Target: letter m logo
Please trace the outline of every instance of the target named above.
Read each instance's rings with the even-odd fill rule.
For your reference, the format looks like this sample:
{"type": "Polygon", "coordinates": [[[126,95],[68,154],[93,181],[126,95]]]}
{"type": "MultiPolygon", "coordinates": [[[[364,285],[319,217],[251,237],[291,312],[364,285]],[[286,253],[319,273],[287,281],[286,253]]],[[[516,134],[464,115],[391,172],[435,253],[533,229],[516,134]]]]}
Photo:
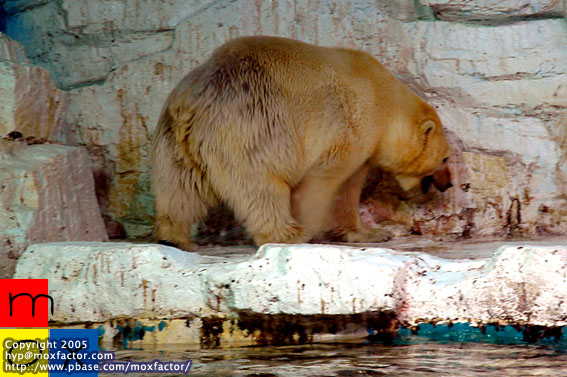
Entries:
{"type": "Polygon", "coordinates": [[[48,295],[48,279],[0,279],[0,327],[47,327],[49,313],[53,314],[54,308],[54,302],[52,297],[48,295]]]}

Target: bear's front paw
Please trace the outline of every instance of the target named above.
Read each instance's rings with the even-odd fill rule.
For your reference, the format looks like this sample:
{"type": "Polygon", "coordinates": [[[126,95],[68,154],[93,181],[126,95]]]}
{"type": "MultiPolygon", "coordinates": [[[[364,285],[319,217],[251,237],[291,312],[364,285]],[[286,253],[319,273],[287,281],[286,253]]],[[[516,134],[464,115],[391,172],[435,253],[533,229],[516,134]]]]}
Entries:
{"type": "Polygon", "coordinates": [[[372,228],[368,227],[357,231],[350,231],[345,234],[345,241],[351,243],[374,243],[383,242],[387,241],[392,238],[393,234],[387,230],[372,228]]]}

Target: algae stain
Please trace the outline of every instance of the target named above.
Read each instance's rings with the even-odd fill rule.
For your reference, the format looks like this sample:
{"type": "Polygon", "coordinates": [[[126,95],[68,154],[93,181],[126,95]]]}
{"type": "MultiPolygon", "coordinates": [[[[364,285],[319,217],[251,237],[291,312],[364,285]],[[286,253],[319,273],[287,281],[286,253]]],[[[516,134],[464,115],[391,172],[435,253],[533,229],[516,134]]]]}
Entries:
{"type": "Polygon", "coordinates": [[[118,158],[116,162],[116,172],[115,183],[112,188],[110,194],[110,206],[113,210],[115,217],[124,219],[128,219],[132,217],[138,217],[145,214],[137,213],[132,215],[132,209],[137,208],[137,198],[142,190],[142,195],[147,195],[147,182],[141,182],[141,177],[145,169],[144,165],[144,161],[147,157],[147,150],[149,143],[149,134],[147,126],[147,119],[140,113],[138,104],[130,105],[126,94],[123,89],[118,89],[117,96],[120,106],[120,114],[122,119],[122,123],[119,130],[119,143],[117,146],[118,158]]]}
{"type": "Polygon", "coordinates": [[[103,337],[106,332],[105,328],[103,327],[105,326],[100,325],[97,327],[98,333],[98,337],[99,339],[103,337]]]}
{"type": "MultiPolygon", "coordinates": [[[[136,321],[136,323],[132,325],[128,322],[123,326],[121,325],[116,326],[117,333],[115,337],[116,341],[121,338],[121,342],[124,347],[127,347],[130,341],[143,340],[146,333],[149,332],[156,332],[156,326],[147,326],[143,325],[140,321],[136,321]]],[[[99,338],[100,336],[100,328],[99,330],[99,338]]]]}
{"type": "Polygon", "coordinates": [[[158,325],[158,329],[160,332],[163,331],[163,330],[166,326],[166,322],[162,320],[158,325]]]}

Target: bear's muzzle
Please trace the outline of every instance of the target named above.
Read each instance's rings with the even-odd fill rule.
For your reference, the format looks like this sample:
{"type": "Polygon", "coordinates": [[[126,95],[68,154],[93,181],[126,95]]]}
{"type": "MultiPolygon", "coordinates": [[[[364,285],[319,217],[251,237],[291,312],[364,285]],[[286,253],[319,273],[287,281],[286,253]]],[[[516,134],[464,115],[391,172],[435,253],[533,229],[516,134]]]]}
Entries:
{"type": "Polygon", "coordinates": [[[438,191],[443,192],[454,186],[451,182],[451,174],[449,168],[445,162],[441,167],[434,171],[432,175],[429,175],[423,178],[421,182],[421,190],[423,194],[427,194],[432,183],[438,191]]]}

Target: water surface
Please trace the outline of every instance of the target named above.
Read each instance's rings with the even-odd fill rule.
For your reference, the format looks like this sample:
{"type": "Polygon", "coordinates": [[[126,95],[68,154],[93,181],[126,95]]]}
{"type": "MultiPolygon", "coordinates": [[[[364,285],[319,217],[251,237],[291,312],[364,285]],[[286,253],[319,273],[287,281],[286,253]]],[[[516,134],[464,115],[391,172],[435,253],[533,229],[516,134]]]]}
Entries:
{"type": "MultiPolygon", "coordinates": [[[[385,376],[567,376],[567,353],[557,347],[537,345],[504,345],[480,343],[454,343],[426,342],[421,344],[401,345],[392,345],[361,343],[341,344],[322,344],[295,346],[265,347],[250,347],[198,350],[185,350],[179,346],[161,346],[155,349],[115,349],[117,359],[180,361],[191,359],[194,365],[188,376],[215,377],[235,376],[260,377],[292,377],[312,376],[316,377],[385,376]]],[[[153,376],[149,373],[136,376],[153,376]]]]}

